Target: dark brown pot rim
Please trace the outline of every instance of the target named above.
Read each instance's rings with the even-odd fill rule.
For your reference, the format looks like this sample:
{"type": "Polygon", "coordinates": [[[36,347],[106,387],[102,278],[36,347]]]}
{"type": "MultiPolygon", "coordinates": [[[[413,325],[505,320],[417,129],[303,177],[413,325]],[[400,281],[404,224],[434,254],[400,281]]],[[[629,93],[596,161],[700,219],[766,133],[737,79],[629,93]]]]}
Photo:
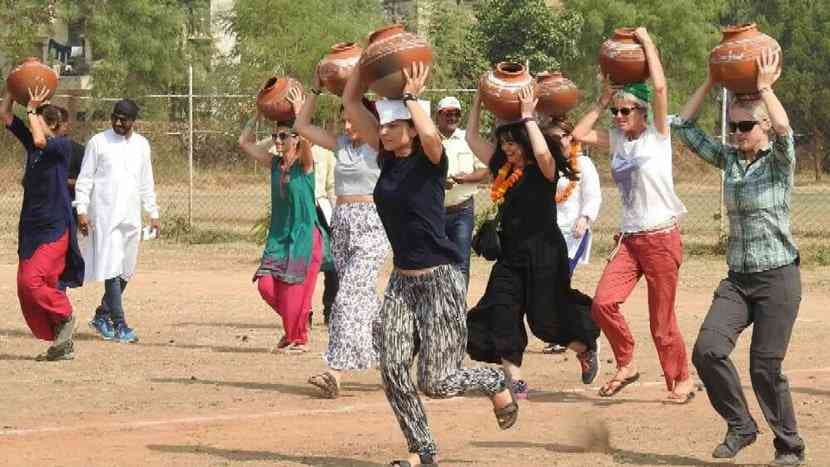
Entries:
{"type": "Polygon", "coordinates": [[[614,36],[619,37],[634,38],[634,32],[637,28],[627,27],[622,27],[624,28],[619,28],[615,29],[614,34],[614,36]]]}
{"type": "Polygon", "coordinates": [[[389,25],[385,26],[374,31],[369,35],[368,40],[370,44],[376,40],[377,40],[378,36],[383,36],[390,32],[397,30],[401,32],[405,31],[404,25],[399,23],[389,25]]]}
{"type": "Polygon", "coordinates": [[[496,65],[496,70],[501,73],[510,76],[519,76],[525,72],[525,68],[522,64],[514,62],[501,62],[496,65]]]}
{"type": "Polygon", "coordinates": [[[757,23],[740,23],[742,24],[730,25],[721,28],[722,33],[727,34],[727,33],[732,34],[743,32],[755,29],[757,29],[757,23]]]}

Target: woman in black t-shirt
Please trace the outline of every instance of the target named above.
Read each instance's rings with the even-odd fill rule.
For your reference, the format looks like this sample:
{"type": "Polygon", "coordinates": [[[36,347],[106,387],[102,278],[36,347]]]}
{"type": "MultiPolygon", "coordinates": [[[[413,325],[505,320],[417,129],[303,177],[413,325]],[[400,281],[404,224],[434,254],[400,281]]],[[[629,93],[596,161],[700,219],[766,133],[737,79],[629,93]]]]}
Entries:
{"type": "Polygon", "coordinates": [[[496,131],[497,145],[479,136],[480,96],[475,94],[466,134],[467,143],[478,158],[488,165],[494,177],[491,197],[502,212],[500,234],[502,253],[492,269],[484,296],[468,315],[468,353],[475,360],[501,364],[511,378],[512,389],[518,398],[527,398],[528,388],[520,373],[523,354],[528,342],[524,321],[525,316],[534,335],[546,342],[567,346],[576,352],[581,366],[583,383],[590,384],[598,373],[596,340],[600,331],[590,316],[590,298],[571,288],[567,249],[564,238],[557,224],[555,199],[558,171],[568,178],[576,178],[563,155],[560,146],[549,147],[533,115],[537,101],[531,87],[522,90],[520,97],[522,120],[501,126],[496,131]]]}
{"type": "Polygon", "coordinates": [[[381,173],[374,192],[375,203],[393,250],[395,268],[390,277],[379,319],[375,326],[375,341],[379,348],[380,368],[386,395],[403,431],[410,453],[408,460],[396,461],[392,465],[433,465],[437,451],[423,407],[409,373],[414,357],[418,354],[418,386],[428,397],[443,398],[459,395],[470,389],[479,389],[491,397],[499,426],[505,430],[514,424],[518,414],[518,407],[508,387],[505,373],[491,368],[462,369],[467,334],[465,278],[456,266],[461,256],[444,232],[444,182],[449,167],[439,133],[416,97],[423,91],[429,68],[420,63],[402,71],[407,78],[402,101],[377,100],[380,127],[359,100],[366,90],[358,70],[352,74],[343,95],[343,103],[349,119],[361,135],[377,135],[382,145],[379,157],[381,173]]]}

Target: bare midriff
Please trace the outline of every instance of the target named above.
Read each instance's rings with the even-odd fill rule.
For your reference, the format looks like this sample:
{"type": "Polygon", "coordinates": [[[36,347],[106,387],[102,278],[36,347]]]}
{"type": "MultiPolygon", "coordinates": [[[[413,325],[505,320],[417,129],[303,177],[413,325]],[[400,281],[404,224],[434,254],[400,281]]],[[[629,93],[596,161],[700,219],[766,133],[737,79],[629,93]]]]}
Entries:
{"type": "Polygon", "coordinates": [[[421,269],[407,269],[395,268],[395,271],[405,276],[415,277],[425,275],[430,273],[435,270],[437,266],[430,267],[421,269]]]}
{"type": "Polygon", "coordinates": [[[337,204],[340,205],[344,204],[361,203],[374,203],[373,195],[366,194],[364,195],[343,195],[337,197],[337,204]]]}

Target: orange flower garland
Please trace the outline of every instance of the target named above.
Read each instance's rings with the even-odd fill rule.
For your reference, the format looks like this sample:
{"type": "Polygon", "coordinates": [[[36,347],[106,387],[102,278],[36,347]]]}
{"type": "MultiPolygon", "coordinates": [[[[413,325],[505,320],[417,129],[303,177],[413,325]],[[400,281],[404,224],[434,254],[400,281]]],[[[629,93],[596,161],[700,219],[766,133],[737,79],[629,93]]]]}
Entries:
{"type": "MultiPolygon", "coordinates": [[[[523,169],[519,168],[514,169],[512,164],[506,162],[499,170],[497,175],[491,187],[491,200],[496,204],[501,203],[507,191],[516,184],[523,174],[523,169]]],[[[568,159],[569,165],[574,174],[580,174],[578,160],[581,153],[581,145],[577,143],[570,146],[568,159]]],[[[577,185],[579,180],[570,180],[567,186],[562,190],[555,194],[554,200],[556,204],[566,201],[573,193],[577,185]]]]}

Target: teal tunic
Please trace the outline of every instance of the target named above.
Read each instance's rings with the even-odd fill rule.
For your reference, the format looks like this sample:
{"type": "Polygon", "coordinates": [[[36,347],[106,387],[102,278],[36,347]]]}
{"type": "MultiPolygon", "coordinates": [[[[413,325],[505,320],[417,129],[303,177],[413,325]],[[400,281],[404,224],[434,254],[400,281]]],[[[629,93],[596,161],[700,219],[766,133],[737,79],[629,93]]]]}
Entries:
{"type": "Polygon", "coordinates": [[[320,233],[324,252],[322,270],[328,270],[333,266],[328,235],[319,223],[316,211],[315,193],[315,179],[313,171],[307,174],[298,160],[289,170],[289,179],[285,186],[281,186],[280,157],[273,157],[271,165],[271,221],[265,249],[260,266],[254,277],[270,275],[288,284],[298,284],[304,281],[311,258],[313,239],[313,234],[315,227],[320,233]]]}

